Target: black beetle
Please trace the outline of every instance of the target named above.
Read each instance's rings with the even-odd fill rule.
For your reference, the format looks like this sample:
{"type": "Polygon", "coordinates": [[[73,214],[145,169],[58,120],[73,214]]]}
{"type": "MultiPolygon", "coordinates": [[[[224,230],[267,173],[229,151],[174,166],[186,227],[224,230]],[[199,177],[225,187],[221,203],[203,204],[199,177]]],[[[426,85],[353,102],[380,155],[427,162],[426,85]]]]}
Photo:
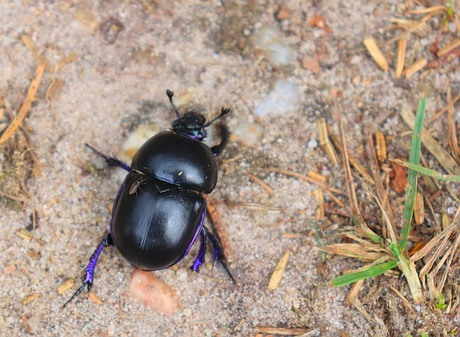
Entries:
{"type": "Polygon", "coordinates": [[[128,173],[114,201],[109,233],[103,239],[91,256],[82,285],[64,305],[66,306],[87,287],[89,292],[93,283],[96,264],[103,249],[108,246],[115,245],[126,260],[139,269],[151,271],[167,268],[177,263],[187,255],[199,235],[201,243],[198,253],[191,270],[198,272],[205,259],[207,238],[209,238],[214,247],[214,261],[220,261],[233,282],[236,283],[225,262],[222,247],[219,241],[204,225],[206,205],[202,192],[208,194],[215,188],[217,180],[217,167],[215,157],[220,154],[227,144],[229,135],[228,128],[220,123],[221,143],[210,148],[203,141],[207,134],[206,127],[230,112],[229,108],[222,108],[220,114],[209,122],[199,113],[190,110],[182,116],[175,106],[172,99],[174,94],[170,89],[166,93],[177,118],[172,124],[172,131],[163,131],[149,139],[136,153],[130,166],[115,158],[106,156],[86,143],[86,146],[105,160],[108,165],[123,168],[128,173]]]}

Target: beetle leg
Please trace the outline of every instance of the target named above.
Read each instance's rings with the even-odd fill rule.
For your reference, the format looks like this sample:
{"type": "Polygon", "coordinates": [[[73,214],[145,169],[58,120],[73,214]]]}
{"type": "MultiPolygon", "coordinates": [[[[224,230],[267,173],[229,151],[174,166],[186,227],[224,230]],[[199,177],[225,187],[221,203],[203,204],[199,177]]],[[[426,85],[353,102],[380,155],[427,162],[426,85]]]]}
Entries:
{"type": "Polygon", "coordinates": [[[113,245],[113,240],[112,242],[111,234],[107,234],[103,239],[91,256],[89,263],[85,270],[86,270],[86,274],[83,280],[83,284],[81,286],[62,307],[64,308],[76,297],[83,291],[86,286],[89,293],[93,283],[96,264],[99,257],[102,251],[105,247],[113,245]]]}
{"type": "Polygon", "coordinates": [[[205,257],[207,245],[207,238],[205,229],[203,227],[200,232],[200,246],[198,254],[192,266],[192,270],[199,273],[199,269],[201,265],[205,262],[205,257]]]}
{"type": "Polygon", "coordinates": [[[231,273],[225,261],[225,258],[223,252],[222,246],[218,238],[211,233],[209,231],[204,225],[203,229],[205,233],[209,238],[214,248],[214,262],[215,264],[218,260],[221,263],[224,269],[234,284],[237,285],[237,283],[235,279],[231,273]]]}
{"type": "Polygon", "coordinates": [[[88,144],[85,144],[85,146],[92,150],[95,154],[104,159],[109,166],[114,166],[119,167],[129,172],[130,173],[133,171],[131,167],[125,163],[118,159],[113,157],[110,157],[100,152],[88,144]]]}
{"type": "Polygon", "coordinates": [[[214,156],[218,156],[224,149],[226,146],[227,145],[230,133],[227,127],[228,126],[222,125],[224,124],[219,124],[218,126],[220,130],[219,131],[221,136],[221,140],[220,144],[216,145],[211,147],[212,153],[213,151],[214,156]]]}

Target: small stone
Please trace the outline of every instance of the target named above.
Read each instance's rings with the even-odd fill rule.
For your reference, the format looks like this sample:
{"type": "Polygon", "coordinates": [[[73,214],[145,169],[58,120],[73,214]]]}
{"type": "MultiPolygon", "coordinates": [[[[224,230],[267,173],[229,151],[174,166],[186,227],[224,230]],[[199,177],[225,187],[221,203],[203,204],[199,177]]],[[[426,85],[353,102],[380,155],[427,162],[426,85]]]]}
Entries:
{"type": "Polygon", "coordinates": [[[448,207],[446,210],[447,214],[452,215],[455,213],[455,208],[453,207],[448,207]]]}
{"type": "Polygon", "coordinates": [[[288,112],[292,112],[296,111],[299,107],[300,99],[300,95],[298,86],[294,82],[287,80],[277,80],[274,88],[268,95],[263,102],[257,105],[254,111],[256,115],[263,116],[267,115],[268,113],[283,114],[288,112]]]}
{"type": "Polygon", "coordinates": [[[290,19],[292,15],[292,10],[286,5],[282,5],[275,15],[276,19],[281,20],[283,20],[290,19]]]}
{"type": "Polygon", "coordinates": [[[129,286],[129,290],[130,294],[146,306],[153,308],[157,312],[168,314],[172,314],[179,308],[179,298],[173,288],[158,278],[151,272],[135,270],[132,274],[129,286]]]}
{"type": "Polygon", "coordinates": [[[263,126],[257,123],[242,122],[244,123],[239,123],[237,127],[232,130],[232,139],[241,143],[247,146],[254,147],[260,142],[263,135],[263,126]]]}
{"type": "Polygon", "coordinates": [[[312,57],[308,55],[304,55],[301,63],[302,68],[312,71],[314,73],[318,73],[320,72],[320,68],[319,63],[315,57],[312,57]]]}
{"type": "Polygon", "coordinates": [[[316,148],[318,145],[317,140],[315,139],[311,139],[308,143],[307,147],[312,149],[316,148]]]}
{"type": "Polygon", "coordinates": [[[11,265],[4,268],[4,274],[7,275],[14,273],[16,271],[16,267],[15,265],[11,265]]]}

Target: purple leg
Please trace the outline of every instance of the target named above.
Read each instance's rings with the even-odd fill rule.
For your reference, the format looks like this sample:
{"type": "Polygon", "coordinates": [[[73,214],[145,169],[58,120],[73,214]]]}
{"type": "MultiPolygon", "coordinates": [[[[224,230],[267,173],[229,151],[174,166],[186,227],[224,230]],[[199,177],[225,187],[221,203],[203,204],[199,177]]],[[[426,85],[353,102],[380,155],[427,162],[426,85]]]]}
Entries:
{"type": "Polygon", "coordinates": [[[224,269],[235,285],[237,285],[237,283],[235,279],[231,273],[225,261],[225,258],[223,253],[223,249],[221,244],[217,237],[216,237],[211,233],[209,231],[205,226],[203,226],[203,230],[205,237],[209,237],[210,240],[214,248],[214,265],[218,261],[221,263],[224,269]]]}
{"type": "Polygon", "coordinates": [[[199,273],[199,269],[201,265],[205,262],[205,258],[207,243],[207,238],[205,230],[203,226],[200,232],[200,246],[198,254],[192,266],[192,270],[199,273]]]}
{"type": "Polygon", "coordinates": [[[85,146],[92,150],[95,154],[104,159],[109,166],[114,166],[119,167],[129,172],[130,173],[133,171],[131,167],[125,163],[113,157],[110,157],[100,152],[88,144],[85,144],[85,146]]]}
{"type": "Polygon", "coordinates": [[[95,270],[98,259],[102,251],[105,247],[113,245],[113,242],[110,234],[107,234],[103,239],[94,252],[91,257],[88,265],[86,268],[86,274],[82,285],[71,297],[63,306],[63,309],[76,297],[83,291],[86,286],[89,293],[93,283],[95,270]]]}

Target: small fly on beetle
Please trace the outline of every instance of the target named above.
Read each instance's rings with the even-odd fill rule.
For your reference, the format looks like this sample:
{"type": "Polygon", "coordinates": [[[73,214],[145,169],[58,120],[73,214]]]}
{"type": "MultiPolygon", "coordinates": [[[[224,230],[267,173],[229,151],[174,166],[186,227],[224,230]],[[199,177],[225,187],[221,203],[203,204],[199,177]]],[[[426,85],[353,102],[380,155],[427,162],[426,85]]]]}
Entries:
{"type": "Polygon", "coordinates": [[[205,259],[208,238],[214,248],[214,262],[220,262],[234,284],[235,280],[226,264],[221,244],[217,238],[205,227],[206,204],[203,194],[210,194],[217,184],[218,172],[215,158],[223,151],[227,144],[229,136],[229,130],[224,124],[218,124],[221,137],[220,143],[211,147],[202,142],[207,135],[206,128],[229,113],[230,109],[222,108],[220,114],[208,122],[202,114],[190,110],[181,116],[173,101],[174,92],[168,89],[166,93],[177,118],[172,124],[172,131],[162,131],[150,139],[137,151],[130,166],[115,158],[107,156],[94,148],[86,144],[94,153],[105,160],[108,165],[122,168],[128,173],[115,198],[110,223],[110,233],[105,236],[92,255],[86,268],[82,285],[64,305],[66,306],[86,288],[90,291],[94,280],[95,269],[99,256],[105,247],[115,245],[125,259],[135,267],[144,270],[153,271],[171,267],[183,259],[189,252],[199,236],[200,242],[198,253],[191,267],[193,271],[198,272],[205,259]]]}

